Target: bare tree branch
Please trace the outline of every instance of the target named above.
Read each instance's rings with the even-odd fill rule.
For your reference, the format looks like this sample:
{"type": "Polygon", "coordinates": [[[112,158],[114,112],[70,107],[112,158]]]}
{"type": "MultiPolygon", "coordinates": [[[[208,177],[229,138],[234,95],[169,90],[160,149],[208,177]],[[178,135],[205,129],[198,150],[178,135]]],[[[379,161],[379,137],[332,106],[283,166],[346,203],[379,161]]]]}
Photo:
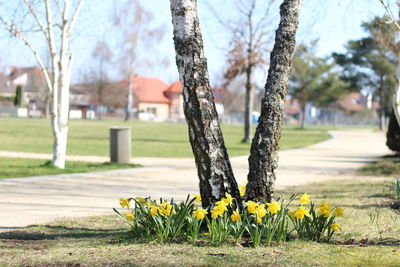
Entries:
{"type": "Polygon", "coordinates": [[[43,33],[44,34],[46,39],[48,39],[48,33],[43,23],[38,16],[38,15],[32,4],[33,3],[28,0],[24,0],[24,1],[28,7],[32,15],[36,21],[40,29],[43,33]]]}
{"type": "Polygon", "coordinates": [[[400,30],[400,26],[398,22],[388,5],[384,0],[379,0],[380,2],[384,7],[386,11],[390,17],[392,21],[392,23],[394,23],[398,30],[400,30]]]}
{"type": "Polygon", "coordinates": [[[69,30],[68,34],[71,35],[72,31],[73,31],[76,24],[77,19],[80,12],[82,8],[84,0],[79,0],[79,1],[72,15],[71,21],[70,23],[69,30]]]}
{"type": "Polygon", "coordinates": [[[13,36],[20,39],[32,52],[36,60],[43,72],[47,83],[49,92],[51,93],[53,89],[51,81],[50,76],[45,66],[45,65],[41,59],[37,50],[25,37],[22,32],[12,25],[6,22],[3,18],[4,17],[0,17],[0,21],[13,36]]]}

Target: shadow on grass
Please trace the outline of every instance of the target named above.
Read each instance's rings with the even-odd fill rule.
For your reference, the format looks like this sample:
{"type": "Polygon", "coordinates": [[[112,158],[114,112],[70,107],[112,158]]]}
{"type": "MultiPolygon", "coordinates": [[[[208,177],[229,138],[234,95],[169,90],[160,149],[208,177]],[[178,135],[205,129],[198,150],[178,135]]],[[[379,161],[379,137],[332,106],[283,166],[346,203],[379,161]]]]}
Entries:
{"type": "Polygon", "coordinates": [[[51,225],[44,225],[37,228],[34,224],[33,226],[27,227],[25,231],[21,230],[12,231],[0,233],[0,239],[17,240],[51,240],[67,238],[73,238],[77,239],[84,238],[104,238],[111,237],[121,239],[129,233],[126,229],[95,229],[76,227],[57,226],[51,225]]]}
{"type": "Polygon", "coordinates": [[[143,138],[136,138],[132,140],[134,141],[132,142],[142,142],[147,143],[145,142],[156,143],[161,143],[165,144],[166,143],[183,144],[187,144],[188,142],[188,140],[184,140],[178,141],[180,140],[161,139],[143,138]]]}

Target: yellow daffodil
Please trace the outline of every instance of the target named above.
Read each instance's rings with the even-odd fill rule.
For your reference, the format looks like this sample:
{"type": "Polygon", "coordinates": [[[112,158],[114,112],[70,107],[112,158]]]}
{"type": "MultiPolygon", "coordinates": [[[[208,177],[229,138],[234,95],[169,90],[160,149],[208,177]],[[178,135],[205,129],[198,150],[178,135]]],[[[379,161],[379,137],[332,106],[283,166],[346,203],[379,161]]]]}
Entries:
{"type": "Polygon", "coordinates": [[[239,192],[241,197],[243,197],[245,195],[246,189],[246,185],[240,185],[239,188],[239,192]]]}
{"type": "Polygon", "coordinates": [[[214,208],[211,212],[211,217],[215,219],[217,219],[220,215],[220,211],[214,208]]]}
{"type": "Polygon", "coordinates": [[[289,211],[289,215],[292,220],[295,218],[295,211],[291,211],[290,213],[289,211]]]}
{"type": "Polygon", "coordinates": [[[122,208],[127,207],[125,208],[130,208],[130,204],[128,199],[124,198],[120,198],[120,200],[119,198],[120,204],[122,208]]]}
{"type": "Polygon", "coordinates": [[[223,198],[222,200],[215,202],[216,207],[217,206],[221,206],[226,207],[228,206],[228,204],[223,198]]]}
{"type": "Polygon", "coordinates": [[[322,215],[326,218],[328,218],[330,216],[331,212],[330,208],[326,207],[328,206],[322,206],[324,207],[319,207],[318,209],[317,216],[321,216],[322,215]]]}
{"type": "Polygon", "coordinates": [[[134,218],[134,214],[131,212],[127,213],[126,212],[125,217],[126,219],[131,222],[131,220],[132,222],[134,218]]]}
{"type": "Polygon", "coordinates": [[[147,204],[147,203],[146,199],[145,199],[141,197],[136,197],[135,200],[139,203],[143,205],[147,204]]]}
{"type": "Polygon", "coordinates": [[[238,209],[237,208],[235,212],[234,210],[232,216],[231,214],[231,219],[233,222],[240,221],[241,221],[241,216],[238,209]]]}
{"type": "Polygon", "coordinates": [[[206,214],[208,214],[207,210],[205,209],[198,209],[192,212],[193,216],[197,217],[196,218],[201,220],[204,219],[206,214]]]}
{"type": "Polygon", "coordinates": [[[300,206],[297,210],[294,211],[294,216],[297,218],[301,220],[304,219],[304,216],[310,217],[309,211],[305,209],[305,207],[304,206],[300,206]]]}
{"type": "Polygon", "coordinates": [[[252,214],[256,213],[256,208],[257,208],[259,204],[255,202],[251,201],[247,201],[245,204],[249,213],[254,213],[252,214]]]}
{"type": "Polygon", "coordinates": [[[305,193],[301,196],[300,197],[299,201],[300,203],[300,204],[304,205],[309,203],[310,201],[310,195],[309,195],[306,193],[305,193]]]}
{"type": "Polygon", "coordinates": [[[225,198],[222,199],[223,201],[229,205],[231,205],[233,201],[234,197],[233,199],[232,197],[229,193],[225,193],[225,198]]]}
{"type": "Polygon", "coordinates": [[[157,215],[159,208],[156,206],[151,205],[150,208],[150,213],[149,211],[150,215],[155,216],[157,215]]]}
{"type": "Polygon", "coordinates": [[[196,203],[197,202],[201,202],[202,200],[201,195],[198,193],[196,193],[194,194],[195,198],[196,203]]]}
{"type": "Polygon", "coordinates": [[[336,208],[334,212],[334,215],[337,217],[342,217],[344,214],[344,209],[342,208],[336,208]]]}
{"type": "Polygon", "coordinates": [[[332,209],[331,206],[326,202],[324,201],[320,203],[319,207],[322,208],[326,208],[330,210],[332,209]]]}
{"type": "MultiPolygon", "coordinates": [[[[220,204],[216,206],[215,206],[212,211],[211,214],[212,218],[216,218],[215,219],[223,215],[224,213],[227,209],[226,205],[220,204]]],[[[217,201],[216,203],[218,203],[217,201]]]]}
{"type": "Polygon", "coordinates": [[[340,230],[340,225],[337,223],[335,223],[331,225],[331,230],[335,232],[336,232],[340,230]]]}
{"type": "Polygon", "coordinates": [[[267,203],[268,209],[271,214],[276,214],[279,210],[280,212],[281,207],[280,204],[276,203],[278,202],[273,202],[271,203],[267,203]]]}
{"type": "Polygon", "coordinates": [[[258,224],[259,223],[262,223],[262,219],[261,218],[257,216],[256,220],[258,224]]]}
{"type": "Polygon", "coordinates": [[[322,215],[326,218],[327,218],[331,215],[332,207],[326,202],[321,202],[318,209],[317,216],[321,216],[322,215]]]}
{"type": "Polygon", "coordinates": [[[256,213],[259,218],[263,218],[267,213],[266,209],[265,208],[265,204],[263,204],[259,205],[256,209],[256,213]]]}
{"type": "Polygon", "coordinates": [[[166,202],[162,202],[159,208],[159,213],[164,216],[170,216],[170,215],[172,211],[173,206],[170,203],[166,202]]]}

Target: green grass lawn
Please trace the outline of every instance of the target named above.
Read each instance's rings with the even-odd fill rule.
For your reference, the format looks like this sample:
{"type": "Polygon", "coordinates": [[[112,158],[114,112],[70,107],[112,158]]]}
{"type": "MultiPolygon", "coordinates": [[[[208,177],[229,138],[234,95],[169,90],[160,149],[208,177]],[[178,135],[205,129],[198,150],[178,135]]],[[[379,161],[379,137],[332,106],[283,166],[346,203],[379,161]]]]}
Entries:
{"type": "Polygon", "coordinates": [[[291,188],[277,193],[287,196],[293,193],[302,193],[307,191],[318,204],[322,200],[345,208],[345,216],[337,219],[342,226],[342,231],[336,235],[331,243],[320,243],[301,241],[289,241],[283,244],[274,244],[270,247],[251,248],[232,243],[219,246],[213,246],[202,239],[194,243],[180,242],[161,244],[153,240],[133,240],[126,226],[115,215],[107,216],[91,217],[68,221],[63,221],[30,227],[0,234],[0,265],[13,266],[400,266],[400,214],[386,206],[393,196],[390,181],[372,178],[368,180],[334,181],[291,188]]]}
{"type": "MultiPolygon", "coordinates": [[[[132,126],[132,155],[135,157],[193,157],[188,139],[187,127],[186,124],[169,123],[156,123],[135,121],[129,122],[125,122],[117,120],[97,120],[93,121],[85,120],[70,120],[70,125],[67,154],[72,155],[86,155],[109,156],[109,126],[132,126]]],[[[42,119],[30,119],[0,118],[0,150],[4,150],[24,152],[51,153],[53,139],[49,121],[42,119]]],[[[327,128],[315,127],[311,127],[304,130],[300,130],[294,127],[285,127],[282,134],[281,149],[285,149],[303,147],[329,139],[327,128]]],[[[223,125],[222,127],[229,154],[231,156],[247,155],[249,152],[249,144],[245,144],[241,143],[243,132],[243,127],[239,125],[223,125]]]]}
{"type": "Polygon", "coordinates": [[[46,160],[36,159],[14,158],[10,158],[0,157],[0,179],[22,177],[49,175],[61,174],[78,173],[88,172],[95,171],[101,171],[117,169],[138,167],[138,164],[127,164],[105,163],[72,162],[66,162],[66,169],[59,169],[52,166],[46,160]]]}

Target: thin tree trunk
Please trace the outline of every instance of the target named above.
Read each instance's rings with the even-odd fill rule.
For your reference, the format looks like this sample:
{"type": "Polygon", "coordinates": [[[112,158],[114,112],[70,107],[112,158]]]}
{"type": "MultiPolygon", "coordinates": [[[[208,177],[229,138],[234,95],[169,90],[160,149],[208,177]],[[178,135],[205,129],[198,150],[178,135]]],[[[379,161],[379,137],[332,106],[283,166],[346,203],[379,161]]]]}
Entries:
{"type": "Polygon", "coordinates": [[[337,101],[334,105],[334,111],[333,126],[335,126],[336,127],[338,123],[338,115],[339,105],[337,101]]]}
{"type": "Polygon", "coordinates": [[[380,116],[379,123],[379,129],[382,130],[384,129],[385,125],[385,111],[384,106],[385,102],[383,88],[381,87],[380,97],[380,101],[379,118],[380,116]]]}
{"type": "Polygon", "coordinates": [[[301,105],[300,120],[300,128],[303,129],[304,129],[305,125],[306,109],[306,104],[303,102],[301,102],[300,105],[301,105]]]}
{"type": "MultiPolygon", "coordinates": [[[[53,147],[53,157],[52,162],[54,166],[64,169],[65,165],[65,160],[67,147],[68,131],[69,107],[70,99],[70,88],[72,60],[72,54],[70,51],[70,37],[72,28],[75,21],[75,15],[77,15],[76,10],[71,20],[69,19],[70,7],[70,1],[64,1],[64,6],[62,14],[61,40],[60,55],[58,59],[57,55],[53,57],[53,71],[55,69],[53,87],[53,111],[52,118],[53,132],[55,137],[55,141],[53,147]]],[[[56,46],[51,43],[51,52],[55,53],[56,46]]],[[[77,7],[79,9],[82,2],[81,0],[77,7]]],[[[51,13],[48,13],[50,18],[51,13]]]]}
{"type": "Polygon", "coordinates": [[[49,118],[50,110],[50,96],[46,96],[45,101],[45,117],[46,119],[49,118]]]}
{"type": "Polygon", "coordinates": [[[379,129],[382,130],[384,129],[385,123],[385,111],[384,107],[385,103],[385,98],[383,81],[383,77],[381,74],[380,79],[380,101],[379,118],[379,129]]]}
{"type": "Polygon", "coordinates": [[[200,182],[200,191],[202,198],[202,206],[206,207],[223,197],[224,192],[229,192],[234,198],[239,198],[239,193],[222,135],[215,106],[214,99],[209,83],[206,58],[204,57],[203,44],[197,12],[197,0],[171,0],[171,5],[172,19],[174,31],[174,40],[176,55],[176,62],[183,87],[184,111],[189,130],[189,137],[195,159],[197,169],[200,182]]]}
{"type": "Polygon", "coordinates": [[[251,130],[252,124],[252,113],[254,105],[254,92],[252,84],[252,68],[251,66],[247,68],[246,73],[246,82],[245,109],[244,132],[244,136],[242,142],[244,142],[249,143],[250,141],[251,130]]]}
{"type": "Polygon", "coordinates": [[[131,79],[132,81],[131,75],[128,79],[128,99],[126,107],[125,121],[128,121],[132,119],[132,114],[133,98],[132,85],[131,87],[132,83],[131,79]]]}
{"type": "Polygon", "coordinates": [[[261,115],[251,147],[251,153],[249,159],[249,165],[248,184],[246,193],[247,199],[255,199],[263,202],[272,200],[273,196],[276,177],[275,171],[278,166],[278,145],[281,135],[284,105],[287,94],[288,81],[292,64],[292,59],[295,47],[295,40],[298,22],[298,17],[302,0],[284,0],[280,7],[280,23],[275,38],[275,43],[270,58],[270,66],[267,81],[265,87],[265,94],[262,101],[261,110],[261,115]]]}

